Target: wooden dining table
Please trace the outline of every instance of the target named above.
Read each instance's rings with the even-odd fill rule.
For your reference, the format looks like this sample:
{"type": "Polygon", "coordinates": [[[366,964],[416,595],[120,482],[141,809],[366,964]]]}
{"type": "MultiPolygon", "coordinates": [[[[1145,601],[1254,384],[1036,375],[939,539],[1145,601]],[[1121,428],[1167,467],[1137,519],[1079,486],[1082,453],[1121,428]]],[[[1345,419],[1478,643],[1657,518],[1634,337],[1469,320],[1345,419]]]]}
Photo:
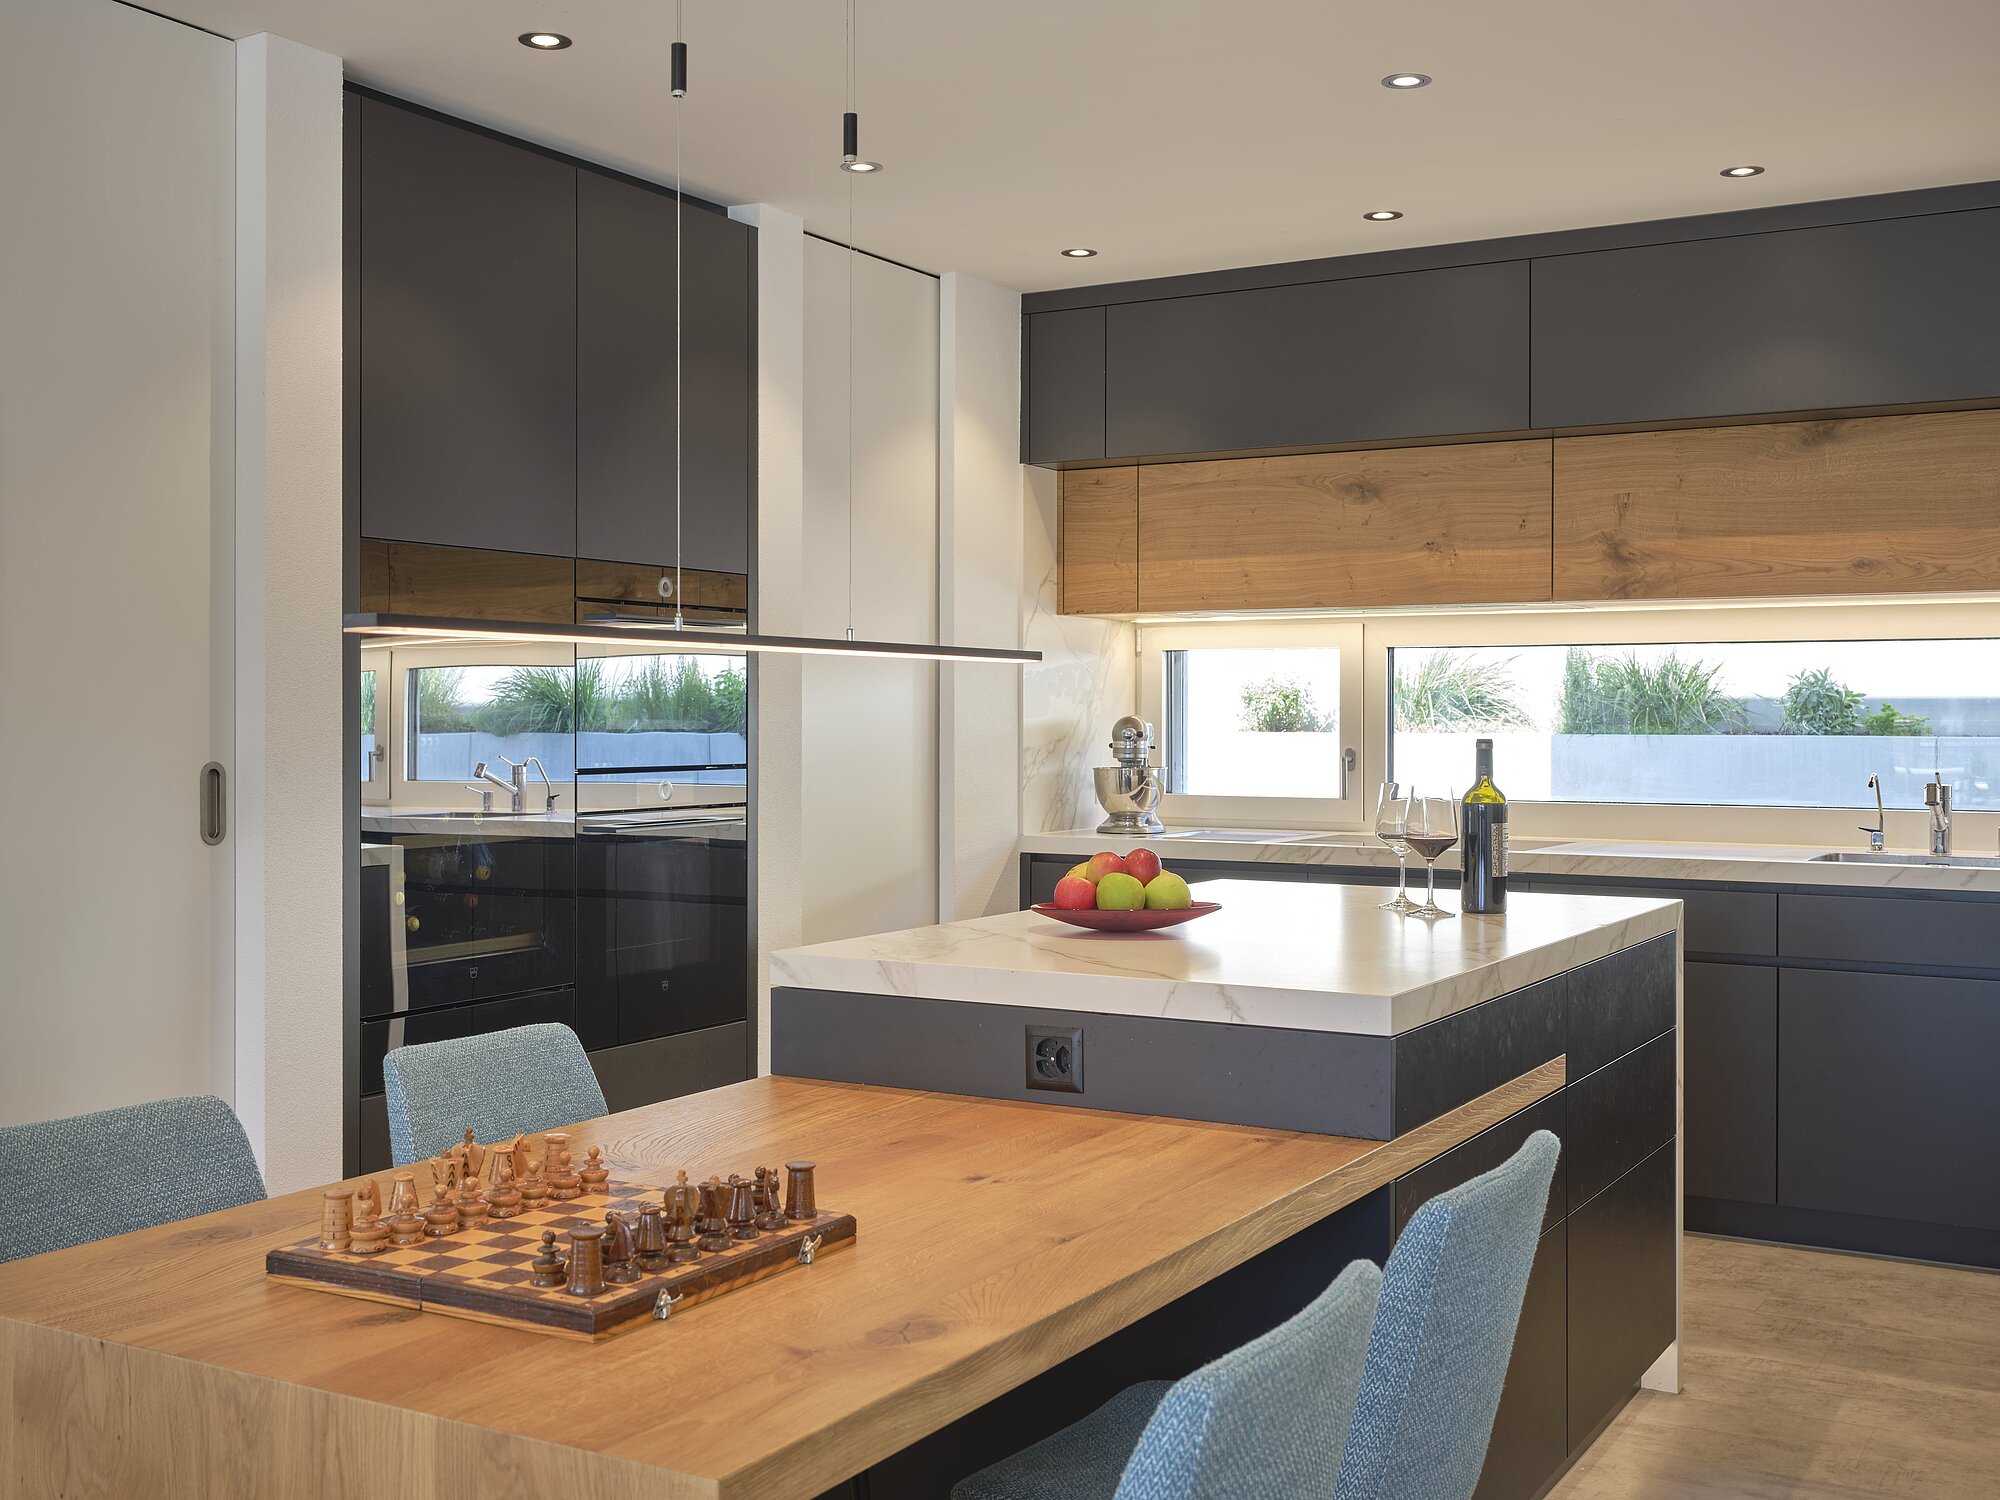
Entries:
{"type": "MultiPolygon", "coordinates": [[[[264,1254],[315,1232],[322,1202],[318,1188],[0,1266],[0,1496],[27,1500],[94,1494],[269,1500],[324,1496],[438,1500],[678,1500],[811,1500],[1562,1087],[1561,1057],[1393,1141],[1372,1141],[770,1076],[570,1126],[575,1147],[600,1146],[614,1173],[656,1182],[794,1157],[816,1159],[819,1205],[857,1217],[853,1246],[600,1342],[575,1341],[270,1281],[264,1254]]],[[[79,1192],[118,1192],[77,1162],[79,1192]]]]}

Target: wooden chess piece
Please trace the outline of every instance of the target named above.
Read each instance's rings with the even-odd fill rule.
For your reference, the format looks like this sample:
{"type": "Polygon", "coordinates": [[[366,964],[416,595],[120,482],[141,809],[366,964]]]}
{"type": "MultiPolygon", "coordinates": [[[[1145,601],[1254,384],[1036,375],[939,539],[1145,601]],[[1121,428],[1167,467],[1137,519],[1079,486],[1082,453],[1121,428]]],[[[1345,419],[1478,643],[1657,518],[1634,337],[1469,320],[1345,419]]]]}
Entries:
{"type": "Polygon", "coordinates": [[[811,1161],[786,1162],[787,1177],[785,1211],[786,1218],[794,1222],[809,1222],[817,1217],[814,1182],[815,1163],[811,1161]]]}
{"type": "Polygon", "coordinates": [[[754,1183],[733,1173],[729,1185],[730,1195],[727,1220],[732,1239],[739,1241],[751,1240],[760,1237],[755,1223],[756,1213],[754,1183]]]}
{"type": "Polygon", "coordinates": [[[566,1291],[572,1295],[586,1298],[600,1295],[605,1289],[603,1250],[605,1233],[603,1226],[586,1224],[569,1229],[570,1246],[569,1267],[566,1291]]]}
{"type": "Polygon", "coordinates": [[[481,1177],[487,1151],[475,1142],[474,1130],[468,1126],[464,1132],[464,1140],[460,1152],[463,1164],[462,1178],[476,1183],[481,1177]]]}
{"type": "Polygon", "coordinates": [[[459,1213],[455,1197],[442,1181],[435,1185],[433,1203],[422,1214],[425,1222],[424,1235],[428,1238],[439,1238],[446,1237],[456,1232],[459,1226],[459,1213]]]}
{"type": "Polygon", "coordinates": [[[459,1178],[459,1161],[453,1153],[454,1148],[448,1148],[431,1160],[434,1189],[440,1187],[451,1193],[456,1194],[459,1178]]]}
{"type": "Polygon", "coordinates": [[[396,1174],[392,1181],[386,1224],[391,1246],[403,1247],[419,1244],[424,1236],[425,1221],[419,1212],[419,1201],[413,1173],[408,1170],[396,1174]]]}
{"type": "Polygon", "coordinates": [[[489,1207],[475,1177],[468,1172],[461,1182],[456,1199],[460,1226],[467,1229],[484,1227],[489,1214],[489,1207]]]}
{"type": "Polygon", "coordinates": [[[598,1193],[605,1190],[610,1174],[609,1168],[601,1161],[601,1147],[591,1146],[588,1152],[588,1160],[579,1173],[583,1193],[598,1193]]]}
{"type": "Polygon", "coordinates": [[[526,1178],[520,1183],[519,1190],[524,1209],[530,1211],[537,1209],[548,1199],[550,1190],[545,1175],[545,1157],[531,1158],[526,1178]]]}
{"type": "MultiPolygon", "coordinates": [[[[637,1263],[632,1221],[627,1214],[607,1213],[604,1258],[604,1275],[607,1282],[621,1285],[641,1280],[641,1266],[637,1263]]],[[[658,1209],[647,1209],[648,1213],[658,1214],[658,1209]]]]}
{"type": "Polygon", "coordinates": [[[380,1219],[382,1215],[382,1201],[378,1184],[372,1177],[362,1178],[355,1190],[354,1215],[357,1223],[365,1217],[380,1219]]]}
{"type": "Polygon", "coordinates": [[[666,1190],[665,1201],[667,1260],[669,1264],[684,1264],[698,1259],[700,1253],[694,1242],[697,1198],[696,1190],[687,1184],[687,1173],[683,1170],[678,1172],[676,1185],[666,1190]]]}
{"type": "Polygon", "coordinates": [[[785,1230],[789,1222],[785,1217],[780,1199],[777,1168],[760,1166],[754,1170],[758,1193],[758,1215],[755,1221],[757,1229],[766,1232],[785,1230]]]}
{"type": "Polygon", "coordinates": [[[496,1150],[490,1154],[491,1184],[484,1195],[490,1217],[497,1220],[506,1220],[518,1215],[522,1205],[522,1192],[515,1184],[512,1153],[496,1150]]]}
{"type": "Polygon", "coordinates": [[[729,1250],[732,1244],[727,1221],[727,1206],[724,1187],[718,1176],[712,1176],[701,1185],[700,1236],[696,1242],[698,1249],[708,1254],[729,1250]]]}
{"type": "Polygon", "coordinates": [[[568,1144],[569,1138],[565,1132],[545,1132],[544,1174],[548,1184],[550,1198],[557,1201],[570,1201],[581,1195],[581,1179],[573,1167],[568,1144]]]}
{"type": "Polygon", "coordinates": [[[356,1218],[351,1231],[349,1253],[366,1256],[379,1253],[389,1247],[389,1228],[373,1211],[362,1213],[356,1218]]]}
{"type": "Polygon", "coordinates": [[[564,1286],[567,1278],[567,1262],[555,1248],[555,1230],[543,1229],[541,1236],[541,1249],[530,1265],[530,1283],[535,1287],[552,1288],[564,1286]]]}
{"type": "Polygon", "coordinates": [[[327,1189],[323,1194],[322,1226],[320,1236],[320,1249],[331,1251],[346,1251],[350,1246],[353,1221],[353,1190],[345,1187],[327,1189]]]}
{"type": "Polygon", "coordinates": [[[638,1268],[648,1273],[658,1273],[668,1267],[668,1235],[663,1208],[648,1204],[639,1210],[634,1235],[634,1251],[638,1268]]]}

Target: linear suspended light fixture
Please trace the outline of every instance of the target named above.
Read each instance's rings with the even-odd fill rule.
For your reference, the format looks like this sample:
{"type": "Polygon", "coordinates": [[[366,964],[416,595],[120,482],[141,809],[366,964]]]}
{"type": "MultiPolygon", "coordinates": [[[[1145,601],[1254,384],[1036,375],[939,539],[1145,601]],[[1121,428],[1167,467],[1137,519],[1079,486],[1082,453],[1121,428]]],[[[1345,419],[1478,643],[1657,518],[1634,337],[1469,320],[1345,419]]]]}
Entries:
{"type": "Polygon", "coordinates": [[[462,618],[364,612],[344,616],[343,632],[364,639],[403,639],[620,646],[657,645],[667,654],[740,654],[754,653],[1014,664],[1040,662],[1041,652],[828,638],[772,636],[726,628],[716,629],[690,625],[563,624],[539,622],[470,620],[462,618]]]}

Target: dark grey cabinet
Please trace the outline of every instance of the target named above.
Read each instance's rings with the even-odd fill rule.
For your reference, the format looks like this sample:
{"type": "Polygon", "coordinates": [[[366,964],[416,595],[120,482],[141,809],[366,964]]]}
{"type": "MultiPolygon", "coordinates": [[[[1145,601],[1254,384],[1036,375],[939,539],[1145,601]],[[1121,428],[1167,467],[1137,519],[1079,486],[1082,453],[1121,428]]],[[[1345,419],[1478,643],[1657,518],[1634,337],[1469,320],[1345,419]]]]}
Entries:
{"type": "Polygon", "coordinates": [[[373,538],[568,556],[574,552],[576,477],[576,169],[565,161],[372,97],[349,96],[360,115],[359,247],[359,504],[361,533],[373,538]]]}
{"type": "Polygon", "coordinates": [[[1023,462],[1043,464],[1105,457],[1106,365],[1106,308],[1092,307],[1032,314],[1024,318],[1024,359],[1023,462]]]}
{"type": "Polygon", "coordinates": [[[1567,1225],[1559,1221],[1541,1235],[1529,1277],[1504,1384],[1474,1500],[1530,1500],[1541,1493],[1567,1456],[1566,1370],[1567,1354],[1566,1285],[1567,1225]]]}
{"type": "MultiPolygon", "coordinates": [[[[674,487],[675,383],[675,205],[672,195],[591,172],[578,175],[576,211],[576,556],[665,565],[676,561],[674,487]]],[[[681,560],[690,569],[746,573],[754,470],[754,230],[710,209],[688,205],[680,216],[685,268],[681,358],[686,394],[683,415],[681,560]]]]}
{"type": "Polygon", "coordinates": [[[2000,298],[1994,298],[1992,268],[2000,259],[2000,208],[1540,257],[1533,262],[1533,419],[1536,428],[1654,422],[1982,398],[2000,395],[2000,298]]]}
{"type": "MultiPolygon", "coordinates": [[[[1119,304],[1106,308],[1105,457],[1140,457],[1508,431],[1528,427],[1528,263],[1514,261],[1119,304]]],[[[1031,395],[1031,409],[1043,422],[1043,398],[1031,395]]]]}
{"type": "Polygon", "coordinates": [[[1683,1075],[1684,1191],[1691,1196],[1765,1204],[1777,1202],[1778,1048],[1778,972],[1770,968],[1689,962],[1684,969],[1683,1075]]]}
{"type": "Polygon", "coordinates": [[[1574,1452],[1618,1406],[1677,1333],[1675,1151],[1669,1142],[1567,1218],[1568,1445],[1574,1452]]]}
{"type": "Polygon", "coordinates": [[[1993,1068],[2000,1051],[2000,982],[1786,968],[1779,977],[1779,1202],[1787,1207],[2000,1231],[2000,1112],[1993,1108],[1993,1068]]]}

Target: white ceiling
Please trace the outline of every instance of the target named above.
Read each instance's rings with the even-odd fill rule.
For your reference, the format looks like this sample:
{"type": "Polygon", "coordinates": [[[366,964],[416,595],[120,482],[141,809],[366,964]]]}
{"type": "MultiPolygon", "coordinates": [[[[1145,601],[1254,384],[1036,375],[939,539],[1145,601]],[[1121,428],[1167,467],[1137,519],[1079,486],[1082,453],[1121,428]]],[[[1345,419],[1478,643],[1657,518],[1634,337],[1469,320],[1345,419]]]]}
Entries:
{"type": "MultiPolygon", "coordinates": [[[[1237,0],[1231,5],[1168,0],[859,0],[862,149],[888,169],[855,184],[857,244],[930,271],[959,270],[1026,290],[2000,177],[2000,5],[1996,0],[1683,0],[1237,0]],[[1432,73],[1432,87],[1394,93],[1377,80],[1401,69],[1432,73]],[[1726,181],[1718,170],[1745,161],[1768,167],[1763,177],[1726,181]],[[1063,260],[1056,252],[1079,243],[1101,250],[1093,260],[1063,260]],[[1377,207],[1406,213],[1392,225],[1362,222],[1377,207]]],[[[654,0],[146,0],[149,7],[235,37],[266,29],[341,55],[355,80],[654,179],[672,178],[671,102],[663,85],[674,6],[654,0]],[[530,26],[571,34],[572,49],[536,54],[514,40],[530,26]]],[[[767,201],[803,215],[811,231],[844,239],[848,175],[838,172],[842,0],[685,0],[693,88],[685,108],[689,191],[730,202],[767,201]]]]}

